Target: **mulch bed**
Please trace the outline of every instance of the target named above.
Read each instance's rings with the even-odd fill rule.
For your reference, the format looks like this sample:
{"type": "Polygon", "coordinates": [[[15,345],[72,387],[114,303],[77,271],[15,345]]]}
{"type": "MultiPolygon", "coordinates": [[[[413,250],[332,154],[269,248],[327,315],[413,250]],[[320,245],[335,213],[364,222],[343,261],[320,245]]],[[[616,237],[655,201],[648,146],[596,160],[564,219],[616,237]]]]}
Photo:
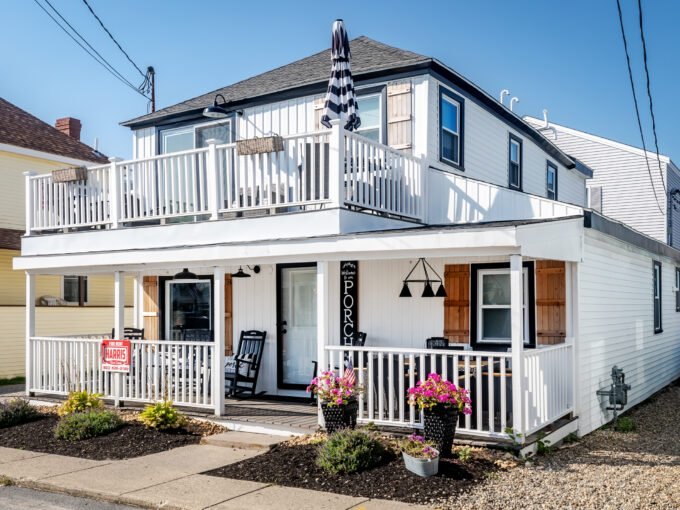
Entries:
{"type": "Polygon", "coordinates": [[[392,453],[384,460],[383,464],[367,471],[348,475],[330,475],[315,465],[318,445],[310,444],[291,445],[282,444],[262,455],[203,473],[209,475],[324,491],[359,497],[389,499],[412,503],[426,504],[446,498],[461,491],[481,480],[493,472],[504,469],[496,462],[498,458],[486,450],[476,449],[471,460],[464,464],[452,459],[440,459],[439,475],[428,478],[422,478],[406,470],[401,456],[392,453]]]}
{"type": "Polygon", "coordinates": [[[79,441],[67,441],[54,437],[54,431],[59,418],[53,414],[43,414],[35,421],[7,428],[0,429],[0,446],[11,448],[97,460],[116,460],[136,457],[168,450],[187,445],[200,443],[201,434],[186,431],[170,432],[163,432],[130,422],[126,422],[123,427],[107,435],[79,441]]]}

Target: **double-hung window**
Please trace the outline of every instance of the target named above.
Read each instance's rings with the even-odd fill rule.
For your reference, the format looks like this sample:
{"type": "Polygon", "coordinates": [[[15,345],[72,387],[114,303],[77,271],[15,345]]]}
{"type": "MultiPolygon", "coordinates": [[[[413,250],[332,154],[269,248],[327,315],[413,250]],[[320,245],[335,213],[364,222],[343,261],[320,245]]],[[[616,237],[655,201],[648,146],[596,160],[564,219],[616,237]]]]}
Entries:
{"type": "Polygon", "coordinates": [[[558,171],[556,165],[548,161],[546,171],[546,198],[553,200],[557,200],[558,196],[558,171]]]}
{"type": "Polygon", "coordinates": [[[522,188],[522,141],[518,138],[511,134],[509,135],[508,158],[509,187],[512,189],[521,190],[522,188]]]}
{"type": "Polygon", "coordinates": [[[460,167],[463,167],[463,99],[448,90],[441,88],[440,93],[439,117],[440,121],[440,161],[460,167]]]}
{"type": "Polygon", "coordinates": [[[676,308],[676,312],[680,312],[680,267],[676,267],[675,274],[675,292],[676,308]]]}
{"type": "Polygon", "coordinates": [[[76,303],[82,306],[88,302],[88,282],[86,276],[68,275],[63,276],[63,293],[62,293],[64,301],[71,303],[76,303]]]}
{"type": "MultiPolygon", "coordinates": [[[[477,343],[498,343],[507,344],[511,342],[511,330],[510,269],[501,268],[499,269],[480,269],[477,273],[478,304],[477,309],[478,316],[477,325],[477,343]]],[[[529,309],[527,305],[528,287],[528,269],[523,267],[523,298],[522,302],[523,314],[523,334],[525,343],[529,342],[529,309]]]]}
{"type": "Polygon", "coordinates": [[[662,284],[661,279],[662,275],[661,264],[659,261],[653,261],[653,287],[654,309],[654,333],[662,333],[662,284]]]}
{"type": "Polygon", "coordinates": [[[378,142],[382,142],[382,115],[381,94],[371,94],[357,97],[358,113],[361,120],[361,125],[355,132],[374,141],[378,142]]]}

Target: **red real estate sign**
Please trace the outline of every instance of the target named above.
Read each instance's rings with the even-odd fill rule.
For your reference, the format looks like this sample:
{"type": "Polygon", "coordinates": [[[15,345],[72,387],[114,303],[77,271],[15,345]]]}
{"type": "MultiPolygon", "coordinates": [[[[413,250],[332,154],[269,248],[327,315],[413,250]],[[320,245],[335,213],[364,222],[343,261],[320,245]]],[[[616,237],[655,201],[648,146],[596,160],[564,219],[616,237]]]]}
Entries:
{"type": "Polygon", "coordinates": [[[116,340],[106,339],[102,341],[101,354],[103,371],[118,372],[130,372],[131,348],[131,344],[130,340],[116,340]]]}

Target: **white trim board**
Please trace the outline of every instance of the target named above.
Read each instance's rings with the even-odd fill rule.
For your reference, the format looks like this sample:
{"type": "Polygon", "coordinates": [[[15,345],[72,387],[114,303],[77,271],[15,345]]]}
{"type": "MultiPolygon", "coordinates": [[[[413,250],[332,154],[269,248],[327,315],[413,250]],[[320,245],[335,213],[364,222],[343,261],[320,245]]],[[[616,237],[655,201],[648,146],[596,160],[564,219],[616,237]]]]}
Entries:
{"type": "Polygon", "coordinates": [[[25,148],[8,144],[0,143],[0,151],[2,151],[24,156],[32,157],[49,161],[77,166],[91,166],[100,164],[93,160],[83,160],[72,158],[62,156],[32,149],[25,148]]]}

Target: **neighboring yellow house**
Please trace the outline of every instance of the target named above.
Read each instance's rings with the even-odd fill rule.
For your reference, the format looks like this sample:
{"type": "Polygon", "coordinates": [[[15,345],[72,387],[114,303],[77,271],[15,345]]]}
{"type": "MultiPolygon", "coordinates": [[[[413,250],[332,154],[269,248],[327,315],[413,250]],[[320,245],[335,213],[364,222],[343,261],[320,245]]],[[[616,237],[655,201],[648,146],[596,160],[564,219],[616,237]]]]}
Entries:
{"type": "MultiPolygon", "coordinates": [[[[20,255],[20,239],[24,232],[25,218],[25,172],[47,173],[60,168],[106,162],[107,158],[80,141],[80,121],[73,118],[58,119],[55,129],[0,97],[0,247],[0,379],[24,375],[25,362],[25,278],[23,273],[12,270],[12,258],[20,255]]],[[[113,322],[113,278],[108,276],[72,277],[40,276],[36,284],[37,301],[36,318],[36,331],[38,335],[104,333],[111,330],[113,322]]],[[[126,324],[131,324],[133,294],[131,278],[127,283],[126,324]]]]}

